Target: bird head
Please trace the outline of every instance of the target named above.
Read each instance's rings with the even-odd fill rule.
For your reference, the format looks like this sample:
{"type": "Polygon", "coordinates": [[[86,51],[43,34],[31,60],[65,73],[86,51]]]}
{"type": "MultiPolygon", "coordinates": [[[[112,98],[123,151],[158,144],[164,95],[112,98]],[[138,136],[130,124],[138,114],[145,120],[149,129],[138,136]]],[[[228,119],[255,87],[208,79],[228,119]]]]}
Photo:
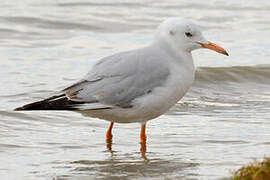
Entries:
{"type": "Polygon", "coordinates": [[[162,22],[157,29],[156,34],[156,41],[161,42],[166,45],[170,47],[176,51],[183,51],[190,52],[193,50],[201,48],[206,48],[228,56],[228,54],[224,48],[209,41],[204,37],[200,29],[197,25],[186,19],[180,18],[168,18],[168,19],[162,22]]]}

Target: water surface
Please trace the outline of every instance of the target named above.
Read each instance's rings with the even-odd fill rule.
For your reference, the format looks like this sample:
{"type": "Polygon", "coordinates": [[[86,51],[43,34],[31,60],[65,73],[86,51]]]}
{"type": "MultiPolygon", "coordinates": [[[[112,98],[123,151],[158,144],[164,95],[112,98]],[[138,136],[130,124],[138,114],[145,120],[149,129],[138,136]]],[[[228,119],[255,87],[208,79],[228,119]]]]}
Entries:
{"type": "Polygon", "coordinates": [[[270,69],[269,60],[270,38],[270,4],[268,0],[235,1],[212,0],[207,2],[189,1],[131,1],[52,1],[30,0],[24,1],[14,0],[0,2],[0,80],[1,84],[0,93],[0,167],[1,179],[13,180],[74,179],[178,179],[191,180],[204,179],[208,180],[229,177],[232,171],[255,158],[260,159],[270,154],[270,113],[270,69]],[[222,56],[214,52],[199,50],[193,53],[197,70],[195,83],[187,95],[166,114],[148,123],[147,131],[148,137],[147,151],[146,155],[149,161],[144,161],[140,153],[139,134],[140,124],[117,124],[113,130],[114,138],[111,151],[107,150],[104,138],[109,122],[87,117],[75,112],[15,112],[11,110],[18,106],[47,97],[79,79],[102,57],[121,51],[142,47],[151,43],[155,27],[163,20],[171,16],[190,18],[200,25],[208,39],[226,48],[231,56],[222,56]]]}

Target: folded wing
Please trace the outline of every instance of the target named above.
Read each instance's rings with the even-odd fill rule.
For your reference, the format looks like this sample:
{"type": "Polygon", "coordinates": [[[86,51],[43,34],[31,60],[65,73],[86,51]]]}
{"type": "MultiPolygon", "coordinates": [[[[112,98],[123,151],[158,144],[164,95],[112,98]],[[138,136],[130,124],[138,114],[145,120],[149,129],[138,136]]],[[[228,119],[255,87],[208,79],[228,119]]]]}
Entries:
{"type": "Polygon", "coordinates": [[[78,106],[85,107],[82,109],[91,109],[97,107],[102,108],[119,106],[117,107],[127,108],[132,107],[132,101],[138,97],[151,93],[155,88],[163,85],[166,81],[170,73],[167,61],[168,61],[168,55],[160,49],[156,47],[148,47],[142,49],[120,53],[105,58],[98,62],[86,76],[79,82],[63,90],[69,99],[76,102],[83,102],[83,105],[78,104],[74,106],[78,106]],[[155,61],[155,63],[151,62],[155,61]]]}

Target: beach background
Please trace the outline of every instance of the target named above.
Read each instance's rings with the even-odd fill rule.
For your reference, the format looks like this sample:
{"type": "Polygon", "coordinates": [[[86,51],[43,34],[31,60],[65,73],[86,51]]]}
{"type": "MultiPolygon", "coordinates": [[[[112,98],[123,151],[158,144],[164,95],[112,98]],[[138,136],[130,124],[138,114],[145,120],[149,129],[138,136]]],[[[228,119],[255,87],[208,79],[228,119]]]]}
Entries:
{"type": "Polygon", "coordinates": [[[269,0],[212,0],[206,1],[184,0],[180,1],[176,0],[161,1],[151,0],[128,1],[120,0],[93,1],[79,0],[17,0],[0,2],[0,162],[0,180],[42,180],[129,179],[151,179],[215,180],[229,177],[233,171],[255,158],[259,160],[270,155],[270,5],[269,0]],[[160,22],[171,16],[188,18],[200,25],[207,39],[225,48],[231,56],[227,57],[208,50],[199,50],[192,52],[197,69],[195,82],[186,96],[167,113],[148,123],[147,163],[141,157],[139,140],[140,124],[116,124],[113,131],[114,139],[111,152],[106,149],[105,132],[109,125],[107,121],[87,117],[75,112],[54,111],[48,112],[13,112],[14,108],[49,96],[80,79],[101,58],[117,52],[130,50],[146,46],[151,43],[155,29],[160,22]]]}

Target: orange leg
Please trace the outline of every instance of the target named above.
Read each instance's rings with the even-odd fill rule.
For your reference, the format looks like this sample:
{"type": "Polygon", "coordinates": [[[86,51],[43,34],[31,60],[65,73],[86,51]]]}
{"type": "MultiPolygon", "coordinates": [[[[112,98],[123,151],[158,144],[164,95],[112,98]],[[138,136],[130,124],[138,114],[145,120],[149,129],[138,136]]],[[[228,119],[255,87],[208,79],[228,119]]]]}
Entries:
{"type": "Polygon", "coordinates": [[[141,129],[140,137],[141,143],[146,143],[146,138],[147,140],[146,133],[146,124],[142,124],[141,129]]]}
{"type": "Polygon", "coordinates": [[[112,132],[113,124],[115,123],[111,122],[110,126],[107,131],[106,134],[106,144],[107,150],[112,151],[112,136],[113,138],[112,132]]]}
{"type": "Polygon", "coordinates": [[[112,140],[113,134],[112,136],[112,132],[113,124],[115,123],[111,122],[110,126],[107,131],[106,134],[106,140],[109,141],[107,140],[112,140]]]}
{"type": "Polygon", "coordinates": [[[140,149],[142,158],[147,161],[148,161],[148,160],[145,154],[146,152],[146,139],[147,141],[146,132],[146,124],[142,124],[141,128],[140,139],[141,148],[140,149]]]}

